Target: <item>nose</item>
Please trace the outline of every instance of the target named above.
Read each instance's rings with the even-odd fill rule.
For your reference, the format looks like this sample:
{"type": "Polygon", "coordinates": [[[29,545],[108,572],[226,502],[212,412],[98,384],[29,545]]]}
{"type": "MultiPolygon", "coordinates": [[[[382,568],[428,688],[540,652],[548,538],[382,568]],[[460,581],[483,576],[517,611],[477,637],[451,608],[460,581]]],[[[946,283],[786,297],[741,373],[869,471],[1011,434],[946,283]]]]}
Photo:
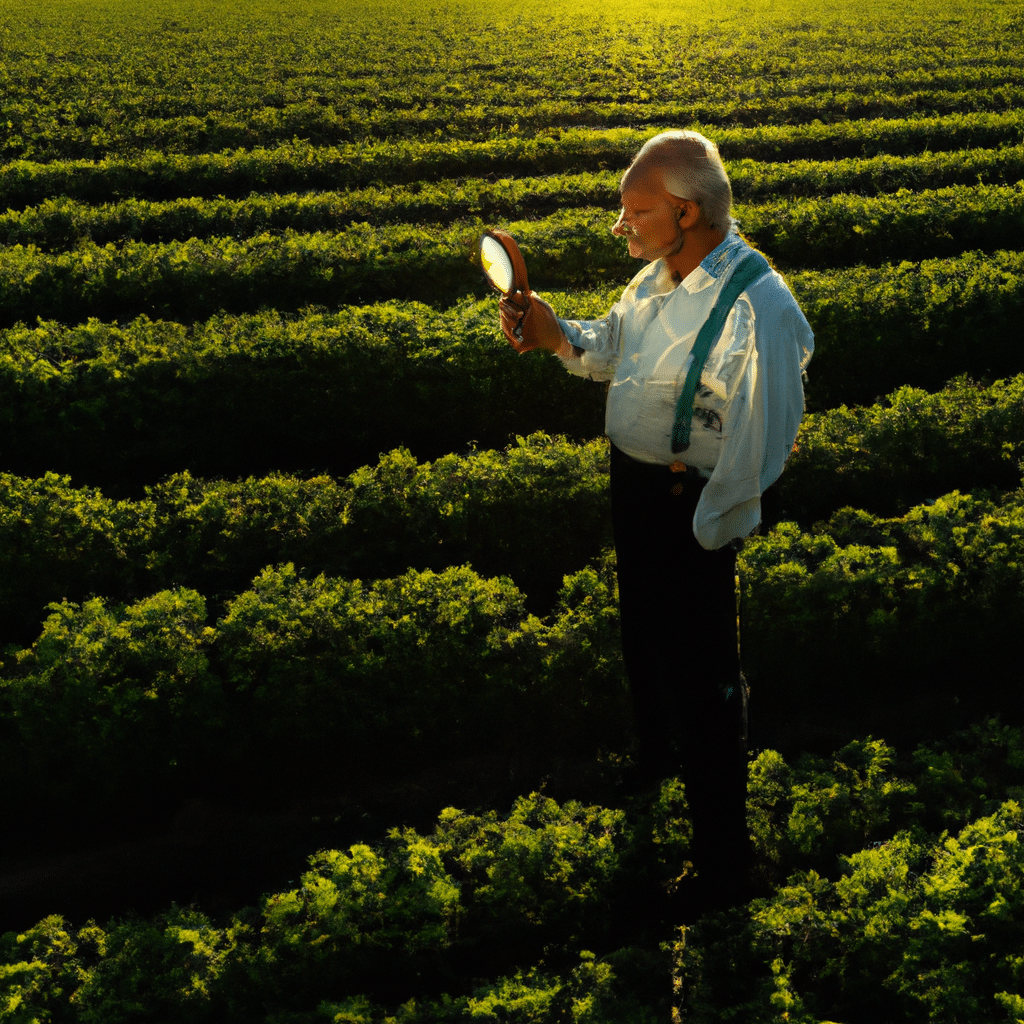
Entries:
{"type": "Polygon", "coordinates": [[[611,234],[619,236],[624,236],[628,234],[628,231],[625,225],[625,215],[624,210],[622,210],[611,229],[611,234]]]}

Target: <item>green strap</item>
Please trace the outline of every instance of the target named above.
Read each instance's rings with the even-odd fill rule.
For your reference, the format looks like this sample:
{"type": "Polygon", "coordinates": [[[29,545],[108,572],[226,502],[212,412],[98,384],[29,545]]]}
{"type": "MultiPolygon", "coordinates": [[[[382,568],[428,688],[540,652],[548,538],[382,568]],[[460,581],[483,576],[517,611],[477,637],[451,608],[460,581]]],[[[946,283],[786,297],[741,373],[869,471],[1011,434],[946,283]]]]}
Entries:
{"type": "Polygon", "coordinates": [[[731,309],[742,292],[771,268],[761,253],[751,250],[737,264],[704,325],[700,329],[692,350],[693,358],[676,408],[672,436],[672,451],[677,454],[689,447],[691,423],[698,384],[708,355],[723,327],[731,309]]]}

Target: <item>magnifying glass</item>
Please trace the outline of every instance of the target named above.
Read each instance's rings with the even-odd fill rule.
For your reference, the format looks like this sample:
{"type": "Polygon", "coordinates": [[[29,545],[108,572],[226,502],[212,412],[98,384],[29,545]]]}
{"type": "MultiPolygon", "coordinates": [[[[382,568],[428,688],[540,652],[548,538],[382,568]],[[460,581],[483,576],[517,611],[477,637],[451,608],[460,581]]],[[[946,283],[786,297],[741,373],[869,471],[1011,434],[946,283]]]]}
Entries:
{"type": "Polygon", "coordinates": [[[522,338],[522,325],[530,308],[530,291],[525,263],[517,244],[510,234],[500,229],[492,229],[484,232],[480,242],[480,259],[484,272],[492,286],[503,294],[506,300],[522,311],[515,333],[517,337],[522,338]]]}
{"type": "Polygon", "coordinates": [[[485,230],[480,243],[480,258],[483,269],[490,283],[508,298],[519,291],[528,296],[529,288],[525,263],[517,244],[510,234],[500,229],[485,230]]]}

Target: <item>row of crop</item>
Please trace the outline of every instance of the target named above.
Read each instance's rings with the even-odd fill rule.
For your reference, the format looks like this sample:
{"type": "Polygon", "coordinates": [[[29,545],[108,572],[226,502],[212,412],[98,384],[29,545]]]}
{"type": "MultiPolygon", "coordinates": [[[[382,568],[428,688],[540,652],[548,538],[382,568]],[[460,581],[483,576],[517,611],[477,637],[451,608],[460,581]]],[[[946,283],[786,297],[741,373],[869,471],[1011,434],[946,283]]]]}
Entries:
{"type": "Polygon", "coordinates": [[[1024,937],[1017,908],[1024,904],[1024,848],[1018,839],[1024,824],[1024,808],[1013,798],[953,836],[927,840],[913,827],[847,858],[841,873],[828,879],[813,872],[796,873],[772,900],[756,901],[743,925],[704,921],[677,944],[676,982],[685,993],[688,1018],[698,1024],[707,1024],[724,1019],[783,1020],[807,1024],[843,1019],[927,1020],[940,1024],[953,1024],[965,1020],[1018,1020],[1024,1011],[1024,999],[1015,950],[1024,937]],[[737,961],[749,963],[736,984],[737,961]]]}
{"type": "MultiPolygon", "coordinates": [[[[377,225],[406,222],[447,224],[471,217],[493,221],[522,220],[554,210],[581,207],[615,208],[619,201],[617,172],[512,179],[495,182],[479,179],[335,192],[250,196],[241,200],[186,198],[157,203],[133,199],[96,208],[70,199],[51,199],[38,206],[0,216],[0,246],[31,246],[46,252],[129,241],[157,244],[175,240],[224,236],[249,237],[268,232],[333,232],[367,221],[377,225]]],[[[951,255],[971,249],[1014,248],[1024,228],[1024,195],[1020,181],[1015,185],[964,185],[866,197],[841,194],[818,199],[790,198],[735,206],[734,215],[752,241],[772,257],[790,267],[826,267],[951,255]]],[[[1017,147],[1015,172],[1024,178],[1024,147],[1017,147]]]]}
{"type": "MultiPolygon", "coordinates": [[[[403,224],[380,228],[358,223],[339,233],[264,233],[248,238],[219,237],[162,243],[84,244],[74,251],[52,254],[21,245],[0,250],[0,324],[50,317],[72,323],[93,316],[122,319],[143,313],[189,321],[221,310],[240,312],[267,306],[288,311],[310,304],[362,303],[399,297],[428,301],[449,301],[476,286],[481,291],[482,276],[475,266],[475,245],[483,224],[467,222],[432,232],[403,224]]],[[[621,277],[624,254],[597,222],[607,219],[607,212],[594,212],[592,230],[578,238],[573,266],[577,273],[585,265],[584,248],[596,238],[603,238],[605,253],[595,252],[595,275],[615,269],[621,277]]]]}
{"type": "Polygon", "coordinates": [[[98,207],[67,199],[51,199],[38,206],[0,216],[0,245],[32,245],[47,251],[67,249],[86,242],[102,243],[130,239],[153,243],[193,237],[225,236],[246,237],[263,232],[292,230],[298,232],[335,231],[365,220],[375,224],[402,223],[448,223],[469,217],[522,219],[542,208],[590,206],[613,207],[618,202],[617,174],[603,172],[596,174],[489,181],[484,179],[452,180],[406,186],[374,187],[347,192],[327,191],[284,194],[254,194],[242,199],[188,197],[161,202],[132,199],[98,207]]]}
{"type": "MultiPolygon", "coordinates": [[[[79,787],[69,759],[81,757],[97,795],[111,794],[132,779],[193,782],[216,754],[246,758],[256,744],[271,770],[307,769],[367,742],[403,750],[443,735],[471,746],[486,721],[501,720],[512,738],[538,713],[555,733],[593,743],[611,738],[621,692],[612,563],[566,576],[551,623],[526,615],[523,596],[508,579],[484,580],[467,567],[418,571],[370,584],[318,577],[318,538],[327,562],[353,533],[355,554],[387,565],[391,527],[407,503],[382,471],[360,495],[364,537],[358,523],[334,528],[332,508],[317,532],[316,505],[293,507],[319,490],[326,506],[335,491],[323,484],[270,481],[183,494],[190,480],[171,481],[183,511],[165,518],[159,550],[142,543],[154,568],[131,565],[124,549],[139,541],[125,527],[140,510],[49,480],[38,483],[5,480],[13,496],[5,546],[63,587],[122,589],[132,570],[142,587],[160,574],[189,573],[228,585],[261,550],[286,553],[290,541],[269,535],[290,528],[303,550],[302,519],[311,520],[307,572],[270,567],[240,596],[220,595],[209,607],[194,589],[165,590],[124,607],[100,598],[53,606],[40,639],[20,653],[9,647],[3,670],[5,753],[0,773],[30,800],[36,786],[79,787]],[[374,498],[380,500],[383,532],[370,525],[374,498]]],[[[814,743],[814,729],[831,739],[885,726],[888,735],[942,734],[968,714],[1001,712],[1018,722],[1024,712],[1024,691],[1006,675],[1024,619],[1024,491],[996,497],[953,492],[891,520],[844,508],[809,533],[788,522],[746,542],[741,554],[744,665],[755,692],[772,696],[758,705],[758,737],[814,743]]],[[[529,524],[510,541],[499,520],[513,502],[467,501],[459,510],[408,494],[426,529],[461,517],[464,535],[418,536],[420,551],[449,538],[451,554],[476,553],[491,536],[514,546],[502,560],[546,556],[533,540],[536,507],[549,521],[573,521],[571,512],[580,507],[595,534],[604,533],[596,473],[586,494],[574,502],[563,498],[571,477],[519,518],[529,524]]],[[[6,598],[38,600],[21,579],[6,598]]],[[[400,459],[384,467],[401,478],[400,459]]],[[[455,490],[442,478],[441,494],[455,490]]]]}
{"type": "MultiPolygon", "coordinates": [[[[121,494],[183,469],[206,477],[262,475],[275,470],[343,474],[376,461],[381,452],[404,446],[424,460],[467,449],[472,443],[502,449],[512,436],[542,429],[588,438],[602,432],[604,385],[574,379],[543,357],[517,359],[497,332],[494,302],[468,302],[442,313],[418,304],[390,303],[285,319],[276,313],[216,318],[193,327],[141,318],[124,325],[93,322],[69,328],[52,322],[4,334],[8,356],[0,356],[0,466],[29,477],[54,470],[121,494]]],[[[612,299],[591,295],[588,316],[601,317],[612,299]]]]}
{"type": "Polygon", "coordinates": [[[1008,669],[1013,659],[1012,640],[1024,626],[1024,491],[998,496],[952,492],[890,520],[846,507],[808,533],[791,523],[782,523],[767,536],[747,539],[740,559],[745,612],[742,643],[745,661],[767,697],[758,707],[759,725],[775,743],[814,744],[816,735],[828,735],[841,723],[854,732],[882,732],[887,736],[941,734],[982,712],[1001,712],[1012,722],[1024,721],[1024,689],[1008,669]]]}
{"type": "MultiPolygon", "coordinates": [[[[599,129],[564,128],[473,142],[430,138],[322,147],[291,139],[279,146],[190,155],[151,149],[133,157],[43,162],[12,160],[0,167],[0,203],[16,210],[62,194],[95,204],[129,196],[167,200],[182,196],[243,196],[251,192],[371,187],[491,174],[508,176],[594,171],[609,166],[622,168],[657,129],[599,129]]],[[[713,125],[696,126],[718,144],[732,176],[737,196],[754,197],[781,191],[810,192],[856,190],[888,191],[920,184],[931,187],[984,180],[1013,180],[1024,117],[1018,109],[1008,112],[785,125],[760,125],[744,128],[713,125]],[[819,163],[826,152],[836,165],[819,163]]]]}
{"type": "Polygon", "coordinates": [[[784,163],[762,163],[747,159],[728,162],[727,167],[735,196],[742,201],[768,200],[783,195],[795,196],[834,195],[848,192],[872,195],[908,189],[935,189],[955,185],[1013,183],[1020,180],[1021,146],[1008,145],[994,149],[970,149],[902,156],[883,154],[867,157],[837,158],[833,160],[799,159],[784,163]]]}
{"type": "Polygon", "coordinates": [[[809,406],[818,410],[845,404],[868,404],[897,387],[908,385],[936,390],[961,373],[987,381],[1019,372],[1019,354],[1013,355],[1014,322],[1020,318],[1023,278],[1019,276],[1024,254],[1017,252],[986,254],[974,252],[953,259],[910,262],[876,268],[861,266],[835,272],[809,271],[788,276],[788,281],[815,333],[815,361],[809,392],[809,406]],[[968,341],[985,337],[985,346],[968,341]]]}
{"type": "Polygon", "coordinates": [[[845,406],[804,416],[795,450],[777,487],[783,516],[807,524],[827,517],[846,504],[882,515],[895,515],[955,488],[966,491],[981,489],[1009,490],[1019,485],[1024,462],[1024,375],[983,386],[962,376],[940,391],[932,393],[909,387],[900,388],[880,403],[851,408],[845,406]]]}
{"type": "Polygon", "coordinates": [[[952,256],[971,250],[1016,249],[1024,227],[1024,179],[1013,186],[954,186],[935,190],[909,191],[870,197],[841,195],[818,199],[780,199],[759,205],[738,206],[735,212],[744,233],[760,249],[786,267],[835,269],[857,263],[874,264],[952,256]]]}
{"type": "MultiPolygon", "coordinates": [[[[593,425],[593,408],[540,356],[512,362],[497,330],[494,302],[468,300],[440,312],[412,303],[387,303],[291,318],[269,313],[212,319],[189,327],[139,318],[122,326],[92,322],[70,327],[50,322],[1,333],[3,467],[28,475],[51,469],[75,473],[90,449],[105,447],[108,481],[127,463],[145,462],[144,437],[162,474],[190,467],[205,475],[337,467],[354,451],[343,472],[391,447],[406,445],[420,456],[458,449],[472,439],[501,446],[509,433],[541,429],[579,434],[581,421],[593,425]],[[394,416],[369,415],[384,392],[393,396],[394,416]],[[256,391],[277,421],[261,423],[256,391]],[[220,457],[230,451],[240,458],[237,468],[220,457]]],[[[27,250],[6,250],[11,295],[22,288],[23,311],[54,316],[52,305],[94,315],[108,307],[123,322],[140,306],[178,302],[177,315],[252,301],[294,309],[318,297],[334,305],[362,282],[382,291],[425,290],[437,298],[448,289],[483,280],[473,256],[475,242],[450,229],[440,239],[406,228],[377,232],[369,228],[350,231],[342,241],[325,236],[264,238],[243,243],[176,243],[165,246],[97,247],[53,258],[27,250]],[[331,278],[346,242],[352,251],[360,235],[367,245],[385,238],[377,267],[348,263],[340,281],[331,278]],[[78,276],[78,297],[60,303],[58,286],[78,276]],[[46,309],[44,284],[22,275],[49,269],[50,310],[46,309]]],[[[936,390],[959,372],[990,380],[1019,370],[1016,330],[1024,300],[1024,255],[1007,251],[883,267],[792,274],[788,279],[817,336],[808,401],[813,409],[870,402],[905,383],[936,390]],[[986,345],[964,345],[973,334],[986,337],[986,345]]],[[[601,269],[600,246],[609,265],[623,254],[598,217],[587,232],[574,214],[545,223],[513,225],[529,261],[533,284],[542,290],[601,269]]],[[[587,319],[603,316],[616,291],[605,287],[595,294],[549,295],[560,315],[587,319]]],[[[631,268],[620,267],[612,277],[624,282],[631,268]]]]}
{"type": "MultiPolygon", "coordinates": [[[[362,577],[397,574],[407,567],[437,570],[467,561],[486,575],[508,574],[526,594],[532,609],[550,609],[561,580],[609,544],[604,440],[578,445],[536,433],[502,451],[479,451],[420,464],[405,450],[396,450],[343,479],[278,476],[234,482],[200,480],[185,472],[151,486],[141,500],[115,500],[51,474],[36,480],[0,475],[0,615],[6,639],[32,636],[47,602],[65,597],[78,601],[95,592],[121,600],[171,586],[189,586],[211,595],[239,592],[263,565],[288,561],[332,574],[362,577]],[[535,529],[537,523],[572,521],[570,534],[535,529]]],[[[983,388],[962,378],[936,394],[903,387],[882,404],[809,415],[802,426],[796,450],[778,486],[780,517],[809,525],[848,504],[884,515],[896,515],[952,489],[1007,491],[1020,484],[1024,441],[1024,376],[983,388]]]]}
{"type": "MultiPolygon", "coordinates": [[[[429,832],[397,827],[380,843],[318,852],[294,888],[277,890],[217,923],[195,908],[173,906],[149,917],[78,925],[54,915],[0,939],[0,998],[16,1012],[5,1019],[124,1024],[146,1016],[185,1023],[288,1020],[296,1024],[393,1020],[402,1024],[449,1024],[456,1020],[599,1023],[651,1020],[669,989],[664,957],[636,943],[641,928],[615,929],[624,914],[656,914],[664,880],[678,872],[689,847],[689,826],[681,786],[670,780],[627,811],[555,801],[535,793],[518,799],[507,815],[444,809],[429,832]]],[[[936,748],[924,746],[902,756],[879,740],[856,740],[828,757],[805,756],[789,761],[766,749],[749,766],[748,815],[759,855],[790,883],[743,914],[704,917],[675,948],[676,1006],[697,1024],[720,1022],[724,1008],[743,1019],[763,1020],[766,1006],[788,1005],[789,1020],[805,1022],[883,1011],[888,1019],[928,1019],[953,1024],[967,1006],[973,1019],[999,1019],[999,1008],[1015,1007],[1023,898],[1019,807],[1006,797],[1020,781],[1022,735],[988,722],[936,748]],[[823,865],[821,874],[804,870],[809,860],[823,865]]]]}
{"type": "Polygon", "coordinates": [[[1006,112],[1020,107],[1024,101],[1024,87],[1011,81],[977,89],[881,89],[875,86],[868,93],[842,87],[825,88],[812,95],[713,99],[659,102],[613,101],[582,105],[574,99],[544,99],[522,106],[473,102],[460,98],[450,105],[338,107],[315,101],[231,111],[211,110],[203,116],[117,118],[100,125],[53,124],[37,118],[38,111],[30,109],[21,128],[8,128],[0,138],[0,155],[9,160],[94,159],[152,149],[196,153],[282,144],[297,137],[318,145],[335,145],[375,139],[426,137],[437,132],[459,139],[478,140],[514,124],[519,131],[541,131],[554,127],[587,125],[596,127],[703,123],[724,126],[784,125],[800,122],[1006,112]]]}
{"type": "Polygon", "coordinates": [[[238,482],[202,481],[183,473],[166,479],[137,501],[111,500],[93,488],[74,488],[53,473],[34,481],[0,474],[0,617],[3,640],[34,636],[48,602],[62,599],[81,600],[96,593],[119,601],[174,586],[186,586],[210,595],[227,595],[244,590],[263,565],[291,561],[307,570],[361,578],[398,575],[408,567],[436,570],[468,562],[487,575],[509,575],[528,596],[532,608],[550,610],[565,575],[578,569],[611,543],[606,496],[607,449],[604,439],[580,445],[535,434],[502,452],[483,451],[422,464],[398,449],[344,480],[275,476],[238,482]],[[563,520],[576,524],[570,536],[536,526],[563,520]]]}
{"type": "Polygon", "coordinates": [[[0,940],[0,999],[33,1017],[1,1015],[5,1024],[21,1020],[129,1024],[145,1019],[173,1020],[182,1024],[219,1021],[371,1024],[388,1008],[407,1024],[477,1018],[494,1021],[490,1011],[512,1003],[539,1009],[578,1006],[573,1021],[596,1024],[612,1006],[639,1011],[652,982],[668,985],[664,957],[648,956],[622,951],[621,981],[590,952],[580,954],[571,933],[585,926],[590,946],[606,944],[612,922],[606,911],[657,831],[664,861],[680,862],[686,848],[684,829],[667,819],[683,805],[677,789],[642,820],[629,820],[621,810],[556,801],[537,793],[521,797],[506,815],[445,809],[428,835],[398,828],[375,847],[359,843],[345,850],[324,850],[311,859],[297,889],[275,891],[220,926],[197,909],[174,906],[148,920],[137,918],[75,928],[56,915],[0,940]],[[629,982],[643,979],[644,993],[629,992],[629,982]],[[551,967],[530,970],[546,954],[551,967]]]}
{"type": "Polygon", "coordinates": [[[556,613],[545,622],[527,613],[522,595],[507,578],[484,579],[468,567],[416,572],[371,582],[302,574],[288,564],[264,569],[245,591],[230,600],[213,626],[207,601],[193,589],[164,590],[125,605],[98,598],[54,605],[32,647],[7,647],[0,662],[0,774],[8,812],[19,815],[45,805],[49,816],[104,816],[124,799],[142,796],[157,803],[196,791],[228,791],[244,799],[288,781],[317,778],[327,790],[381,758],[391,772],[443,746],[468,756],[541,750],[556,741],[563,750],[623,749],[628,716],[618,647],[613,567],[581,570],[565,580],[556,613]]]}
{"type": "MultiPolygon", "coordinates": [[[[307,89],[243,78],[237,65],[204,89],[196,88],[194,79],[171,84],[165,76],[160,89],[143,82],[103,82],[99,75],[90,75],[90,93],[62,68],[52,78],[48,68],[36,66],[35,82],[26,82],[13,75],[9,81],[6,138],[39,141],[49,136],[69,144],[90,128],[92,142],[104,137],[133,138],[123,124],[200,120],[212,111],[231,114],[242,125],[271,109],[288,113],[293,120],[317,107],[329,109],[344,123],[360,112],[371,122],[387,112],[417,112],[425,108],[459,113],[469,108],[517,108],[527,116],[554,96],[575,101],[582,111],[624,103],[667,104],[684,92],[692,106],[717,110],[773,101],[781,106],[838,91],[863,98],[879,94],[879,64],[864,68],[845,66],[837,71],[832,53],[832,67],[784,58],[768,68],[753,59],[722,74],[721,61],[691,62],[665,69],[636,55],[620,55],[618,73],[591,65],[582,74],[560,62],[522,62],[515,76],[496,76],[492,65],[481,74],[463,65],[457,73],[437,62],[414,69],[400,59],[372,67],[350,55],[346,63],[363,64],[363,74],[310,76],[307,89]],[[52,99],[43,90],[48,77],[56,93],[52,99]]],[[[885,71],[885,86],[889,96],[975,92],[983,94],[1024,83],[1017,63],[1005,51],[984,53],[972,48],[969,62],[957,65],[950,55],[937,66],[924,67],[917,63],[885,71]]],[[[677,56],[673,44],[665,39],[661,47],[667,58],[677,56]]]]}
{"type": "MultiPolygon", "coordinates": [[[[20,245],[0,249],[0,323],[6,326],[39,318],[76,322],[91,316],[123,320],[139,314],[168,316],[188,322],[219,311],[238,312],[267,307],[288,311],[310,304],[357,304],[399,298],[446,304],[473,291],[480,295],[487,289],[476,255],[476,243],[485,224],[471,219],[430,230],[405,224],[376,226],[361,222],[336,232],[265,232],[242,239],[224,236],[163,242],[81,243],[76,249],[55,254],[20,245]]],[[[585,207],[555,212],[540,222],[517,221],[507,226],[520,241],[535,287],[582,289],[609,281],[627,281],[638,268],[620,241],[610,234],[608,210],[585,207]]],[[[794,212],[791,219],[756,225],[789,254],[810,263],[819,220],[827,222],[821,234],[832,248],[844,230],[862,224],[892,252],[919,231],[940,248],[958,248],[948,237],[946,213],[931,206],[926,195],[916,207],[908,196],[894,200],[909,210],[893,227],[872,227],[863,203],[855,199],[830,200],[826,211],[812,202],[794,212]]],[[[1010,187],[956,193],[971,203],[971,211],[962,221],[949,214],[958,230],[968,231],[972,213],[982,221],[983,235],[1016,241],[1022,192],[1010,187]]],[[[792,274],[793,288],[816,329],[812,280],[829,280],[829,292],[849,292],[847,281],[868,274],[882,285],[902,271],[897,267],[839,269],[812,275],[792,274]]],[[[993,253],[992,263],[1012,262],[1018,254],[993,253]]],[[[964,263],[978,258],[967,252],[964,263]]],[[[878,314],[866,309],[865,319],[878,314]]]]}

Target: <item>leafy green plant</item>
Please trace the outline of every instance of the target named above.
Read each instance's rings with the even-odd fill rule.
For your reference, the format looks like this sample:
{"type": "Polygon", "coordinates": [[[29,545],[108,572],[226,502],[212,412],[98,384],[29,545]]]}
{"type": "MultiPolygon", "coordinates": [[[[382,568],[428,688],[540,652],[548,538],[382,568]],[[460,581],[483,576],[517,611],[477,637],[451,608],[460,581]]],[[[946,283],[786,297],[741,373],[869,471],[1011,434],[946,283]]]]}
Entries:
{"type": "Polygon", "coordinates": [[[882,519],[852,509],[840,510],[828,521],[803,534],[794,523],[782,523],[766,537],[749,539],[740,557],[744,591],[744,656],[755,686],[784,687],[789,699],[784,710],[766,703],[762,711],[789,740],[802,731],[804,744],[819,740],[807,731],[811,721],[828,744],[871,728],[875,699],[889,706],[891,739],[905,730],[917,738],[944,734],[968,719],[999,712],[1016,713],[1016,691],[1003,685],[1000,666],[1010,657],[1007,638],[1021,614],[1018,549],[1023,539],[1020,496],[1013,492],[999,500],[953,492],[897,518],[882,519]],[[771,654],[781,648],[789,652],[784,667],[771,654]],[[973,685],[965,691],[961,680],[970,677],[973,685]],[[841,663],[833,656],[836,650],[845,652],[841,663]]]}
{"type": "MultiPolygon", "coordinates": [[[[449,807],[440,814],[436,830],[426,837],[409,828],[392,830],[380,848],[358,844],[345,851],[324,851],[314,857],[300,888],[267,899],[261,956],[275,972],[285,972],[274,984],[299,975],[305,987],[336,987],[339,981],[362,986],[364,992],[410,986],[417,972],[431,972],[435,978],[456,977],[458,957],[478,958],[497,943],[507,951],[536,950],[538,943],[565,942],[584,921],[594,927],[618,869],[628,835],[623,812],[556,801],[536,794],[518,799],[505,819],[491,812],[478,817],[449,807]]],[[[596,973],[607,978],[607,968],[596,973]]]]}
{"type": "Polygon", "coordinates": [[[253,588],[232,601],[217,631],[217,653],[229,686],[245,699],[246,717],[254,731],[247,741],[266,742],[285,751],[311,750],[323,758],[336,758],[339,743],[354,756],[383,741],[413,748],[420,736],[432,742],[442,733],[465,744],[484,741],[478,729],[493,714],[515,722],[518,694],[527,689],[537,648],[515,638],[523,611],[521,594],[506,580],[483,580],[467,567],[407,574],[367,585],[348,580],[302,579],[291,565],[266,570],[254,581],[253,588]]]}
{"type": "Polygon", "coordinates": [[[2,772],[11,783],[20,782],[22,799],[31,798],[35,785],[44,784],[54,808],[82,812],[84,799],[100,804],[139,789],[149,791],[155,799],[162,788],[200,776],[210,740],[219,733],[225,710],[220,682],[210,671],[208,654],[213,632],[206,624],[205,601],[194,591],[162,592],[129,606],[107,605],[100,599],[54,605],[35,644],[4,660],[0,692],[7,731],[16,742],[6,744],[2,772]]]}
{"type": "Polygon", "coordinates": [[[846,504],[879,515],[897,515],[955,488],[964,492],[984,487],[1011,490],[1020,482],[1021,435],[1024,428],[1024,377],[1018,376],[983,386],[961,375],[935,394],[904,386],[873,405],[851,408],[843,406],[807,416],[801,426],[797,446],[778,485],[781,502],[792,517],[809,524],[846,504]]]}
{"type": "Polygon", "coordinates": [[[896,773],[892,752],[882,740],[855,740],[828,759],[805,753],[788,766],[776,750],[764,750],[751,762],[748,795],[748,823],[751,829],[756,856],[763,862],[790,871],[798,864],[830,873],[837,856],[889,837],[908,817],[916,791],[914,784],[896,773]]]}

